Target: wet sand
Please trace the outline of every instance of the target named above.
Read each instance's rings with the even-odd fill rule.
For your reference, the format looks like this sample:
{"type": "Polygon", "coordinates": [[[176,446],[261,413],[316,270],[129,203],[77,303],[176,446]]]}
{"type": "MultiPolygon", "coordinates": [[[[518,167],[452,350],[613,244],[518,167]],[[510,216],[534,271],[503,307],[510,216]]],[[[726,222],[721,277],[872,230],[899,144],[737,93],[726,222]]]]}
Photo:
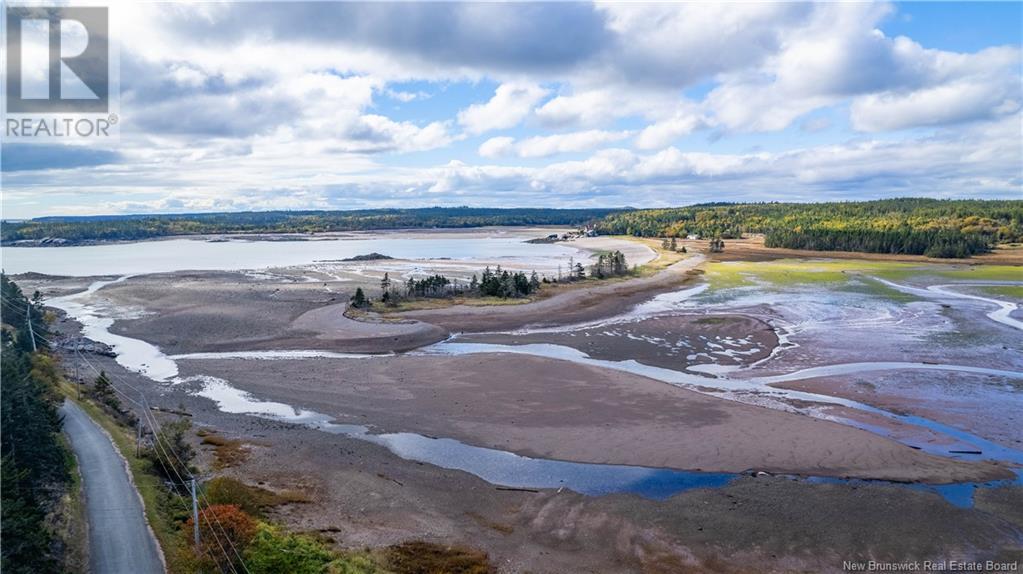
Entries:
{"type": "Polygon", "coordinates": [[[351,286],[325,282],[269,282],[234,272],[189,272],[133,277],[103,289],[95,296],[108,307],[116,307],[116,322],[110,331],[156,344],[167,354],[245,350],[317,349],[344,352],[387,353],[415,348],[445,339],[447,332],[438,327],[415,321],[371,322],[348,319],[343,313],[352,290],[351,286]]]}
{"type": "Polygon", "coordinates": [[[752,469],[780,473],[930,482],[981,481],[1012,477],[1003,467],[986,463],[968,463],[935,458],[871,433],[810,417],[723,400],[637,376],[552,359],[498,354],[457,357],[405,356],[365,359],[254,360],[250,359],[180,360],[182,376],[205,374],[221,378],[258,397],[330,415],[340,422],[368,425],[377,432],[406,432],[454,438],[473,445],[495,448],[529,456],[583,462],[711,471],[738,472],[752,469]]]}
{"type": "MultiPolygon", "coordinates": [[[[500,490],[469,474],[400,459],[380,446],[285,423],[220,412],[211,401],[186,393],[182,386],[159,385],[123,369],[108,357],[88,357],[95,367],[110,373],[116,386],[135,396],[125,382],[143,391],[152,405],[187,409],[196,428],[214,428],[220,434],[247,444],[248,458],[222,473],[276,491],[299,490],[310,497],[310,502],[279,506],[271,511],[271,518],[294,530],[318,533],[338,546],[357,549],[419,539],[448,544],[462,544],[485,550],[500,572],[565,574],[602,572],[638,573],[806,571],[811,572],[841,572],[842,560],[920,560],[951,555],[978,560],[1010,555],[1021,550],[1023,488],[1011,487],[977,493],[977,509],[955,508],[935,494],[879,485],[808,484],[780,477],[742,478],[723,488],[690,490],[659,502],[629,495],[589,497],[566,491],[517,492],[500,490]]],[[[63,362],[70,371],[77,358],[64,353],[63,362]]],[[[208,458],[207,449],[193,436],[197,448],[208,458]]],[[[164,423],[176,417],[156,413],[164,423]]],[[[61,329],[74,329],[70,322],[61,324],[61,329]]]]}
{"type": "MultiPolygon", "coordinates": [[[[656,294],[679,285],[689,277],[686,272],[702,260],[695,257],[649,277],[575,288],[533,303],[504,306],[460,306],[377,317],[373,312],[366,320],[355,321],[341,314],[356,286],[377,284],[374,278],[361,277],[362,284],[349,281],[313,281],[302,272],[283,270],[255,273],[233,272],[182,272],[139,276],[105,287],[95,296],[118,317],[111,332],[152,342],[169,354],[242,350],[318,349],[346,352],[384,353],[406,351],[445,339],[452,330],[485,330],[541,322],[564,324],[620,313],[656,294]]],[[[53,280],[37,277],[28,282],[44,286],[47,296],[67,293],[66,284],[80,289],[90,281],[81,279],[53,280]]]]}
{"type": "Polygon", "coordinates": [[[921,372],[868,373],[850,377],[832,377],[812,379],[774,385],[778,387],[824,394],[854,400],[893,412],[917,415],[960,428],[1010,448],[1020,449],[1023,445],[1023,381],[963,373],[921,372]]]}
{"type": "Polygon", "coordinates": [[[769,356],[778,343],[778,338],[772,327],[762,320],[744,315],[717,314],[712,316],[700,315],[682,315],[662,316],[633,321],[566,330],[509,334],[472,334],[459,337],[459,341],[508,345],[546,343],[566,346],[579,350],[596,359],[616,361],[633,360],[648,365],[681,371],[693,365],[713,364],[729,366],[748,366],[769,356]]]}

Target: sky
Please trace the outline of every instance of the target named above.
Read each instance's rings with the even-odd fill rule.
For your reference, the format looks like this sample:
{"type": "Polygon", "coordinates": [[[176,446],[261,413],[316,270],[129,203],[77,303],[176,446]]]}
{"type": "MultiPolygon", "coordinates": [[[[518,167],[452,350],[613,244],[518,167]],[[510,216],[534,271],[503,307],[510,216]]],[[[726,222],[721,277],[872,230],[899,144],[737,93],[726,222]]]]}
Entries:
{"type": "Polygon", "coordinates": [[[353,3],[308,2],[174,3],[111,3],[120,65],[120,137],[114,141],[2,143],[2,217],[9,219],[56,215],[431,206],[550,207],[659,207],[713,201],[826,201],[906,197],[1023,199],[1023,136],[1021,132],[1023,3],[1000,3],[353,3]]]}

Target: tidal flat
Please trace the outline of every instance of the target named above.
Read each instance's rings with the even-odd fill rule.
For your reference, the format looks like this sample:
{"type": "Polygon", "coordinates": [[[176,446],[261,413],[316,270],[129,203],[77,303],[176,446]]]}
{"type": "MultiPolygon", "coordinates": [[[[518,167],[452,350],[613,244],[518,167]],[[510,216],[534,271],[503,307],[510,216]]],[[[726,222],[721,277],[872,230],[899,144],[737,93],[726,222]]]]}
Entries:
{"type": "MultiPolygon", "coordinates": [[[[1013,298],[990,288],[1019,289],[1019,267],[798,258],[769,261],[723,261],[697,249],[660,267],[661,251],[620,237],[529,245],[536,231],[492,230],[368,238],[401,244],[400,259],[371,261],[310,260],[307,242],[280,242],[284,265],[252,267],[202,259],[199,240],[176,260],[165,253],[159,269],[106,269],[89,278],[51,268],[19,278],[27,289],[38,289],[63,318],[55,325],[60,336],[86,336],[111,345],[117,357],[64,353],[66,367],[105,369],[125,392],[142,394],[150,404],[190,412],[195,424],[242,443],[246,455],[220,472],[248,483],[309,493],[313,504],[287,504],[273,511],[290,528],[330,532],[339,546],[350,548],[419,539],[460,543],[485,549],[506,571],[619,571],[738,570],[753,555],[778,569],[827,570],[836,555],[904,559],[954,551],[987,558],[1018,551],[1022,528],[1005,509],[1023,503],[1019,412],[1023,412],[1023,333],[1013,298]],[[357,287],[377,298],[384,272],[398,282],[436,272],[466,280],[486,265],[540,272],[551,279],[568,264],[617,247],[654,271],[621,281],[586,281],[516,305],[452,305],[401,313],[345,313],[357,287]],[[447,249],[413,256],[417,242],[442,237],[447,249]],[[559,479],[546,480],[526,461],[548,461],[559,479]],[[456,449],[454,458],[428,454],[441,447],[456,449]],[[587,465],[564,475],[562,464],[587,465]]],[[[170,242],[128,244],[141,250],[170,242]]]]}

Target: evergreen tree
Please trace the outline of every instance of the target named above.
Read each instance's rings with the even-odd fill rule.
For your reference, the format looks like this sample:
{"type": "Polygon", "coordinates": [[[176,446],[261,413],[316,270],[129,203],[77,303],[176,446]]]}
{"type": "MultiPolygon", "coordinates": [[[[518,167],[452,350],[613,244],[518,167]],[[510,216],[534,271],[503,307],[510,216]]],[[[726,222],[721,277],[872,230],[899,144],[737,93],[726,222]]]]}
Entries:
{"type": "Polygon", "coordinates": [[[358,287],[354,295],[351,299],[351,303],[353,307],[361,309],[368,306],[369,302],[364,293],[361,287],[358,287]]]}
{"type": "MultiPolygon", "coordinates": [[[[56,387],[61,379],[56,359],[49,355],[45,336],[36,338],[37,351],[33,352],[28,326],[28,301],[16,285],[0,272],[0,298],[3,304],[4,329],[0,333],[0,352],[3,356],[0,376],[0,498],[2,541],[0,548],[0,571],[19,574],[61,572],[55,537],[46,524],[47,509],[52,507],[66,490],[71,478],[68,462],[71,455],[60,439],[61,419],[56,408],[62,399],[56,387]]],[[[34,306],[31,311],[33,330],[38,335],[47,331],[41,308],[34,306]]]]}
{"type": "Polygon", "coordinates": [[[537,272],[535,270],[531,273],[529,282],[530,292],[534,292],[539,290],[541,285],[537,272]]]}

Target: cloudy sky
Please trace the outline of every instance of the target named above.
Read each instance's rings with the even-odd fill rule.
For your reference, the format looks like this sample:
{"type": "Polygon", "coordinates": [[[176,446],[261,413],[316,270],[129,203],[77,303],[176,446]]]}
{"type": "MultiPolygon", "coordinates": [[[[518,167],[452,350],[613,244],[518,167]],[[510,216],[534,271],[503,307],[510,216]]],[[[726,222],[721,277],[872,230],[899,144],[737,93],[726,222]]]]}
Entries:
{"type": "Polygon", "coordinates": [[[79,145],[5,143],[3,147],[3,216],[10,219],[40,215],[461,205],[574,207],[679,205],[707,201],[806,201],[906,196],[1020,198],[1023,175],[1021,135],[1021,3],[940,3],[552,4],[367,4],[363,3],[113,4],[120,42],[120,141],[79,145]]]}

